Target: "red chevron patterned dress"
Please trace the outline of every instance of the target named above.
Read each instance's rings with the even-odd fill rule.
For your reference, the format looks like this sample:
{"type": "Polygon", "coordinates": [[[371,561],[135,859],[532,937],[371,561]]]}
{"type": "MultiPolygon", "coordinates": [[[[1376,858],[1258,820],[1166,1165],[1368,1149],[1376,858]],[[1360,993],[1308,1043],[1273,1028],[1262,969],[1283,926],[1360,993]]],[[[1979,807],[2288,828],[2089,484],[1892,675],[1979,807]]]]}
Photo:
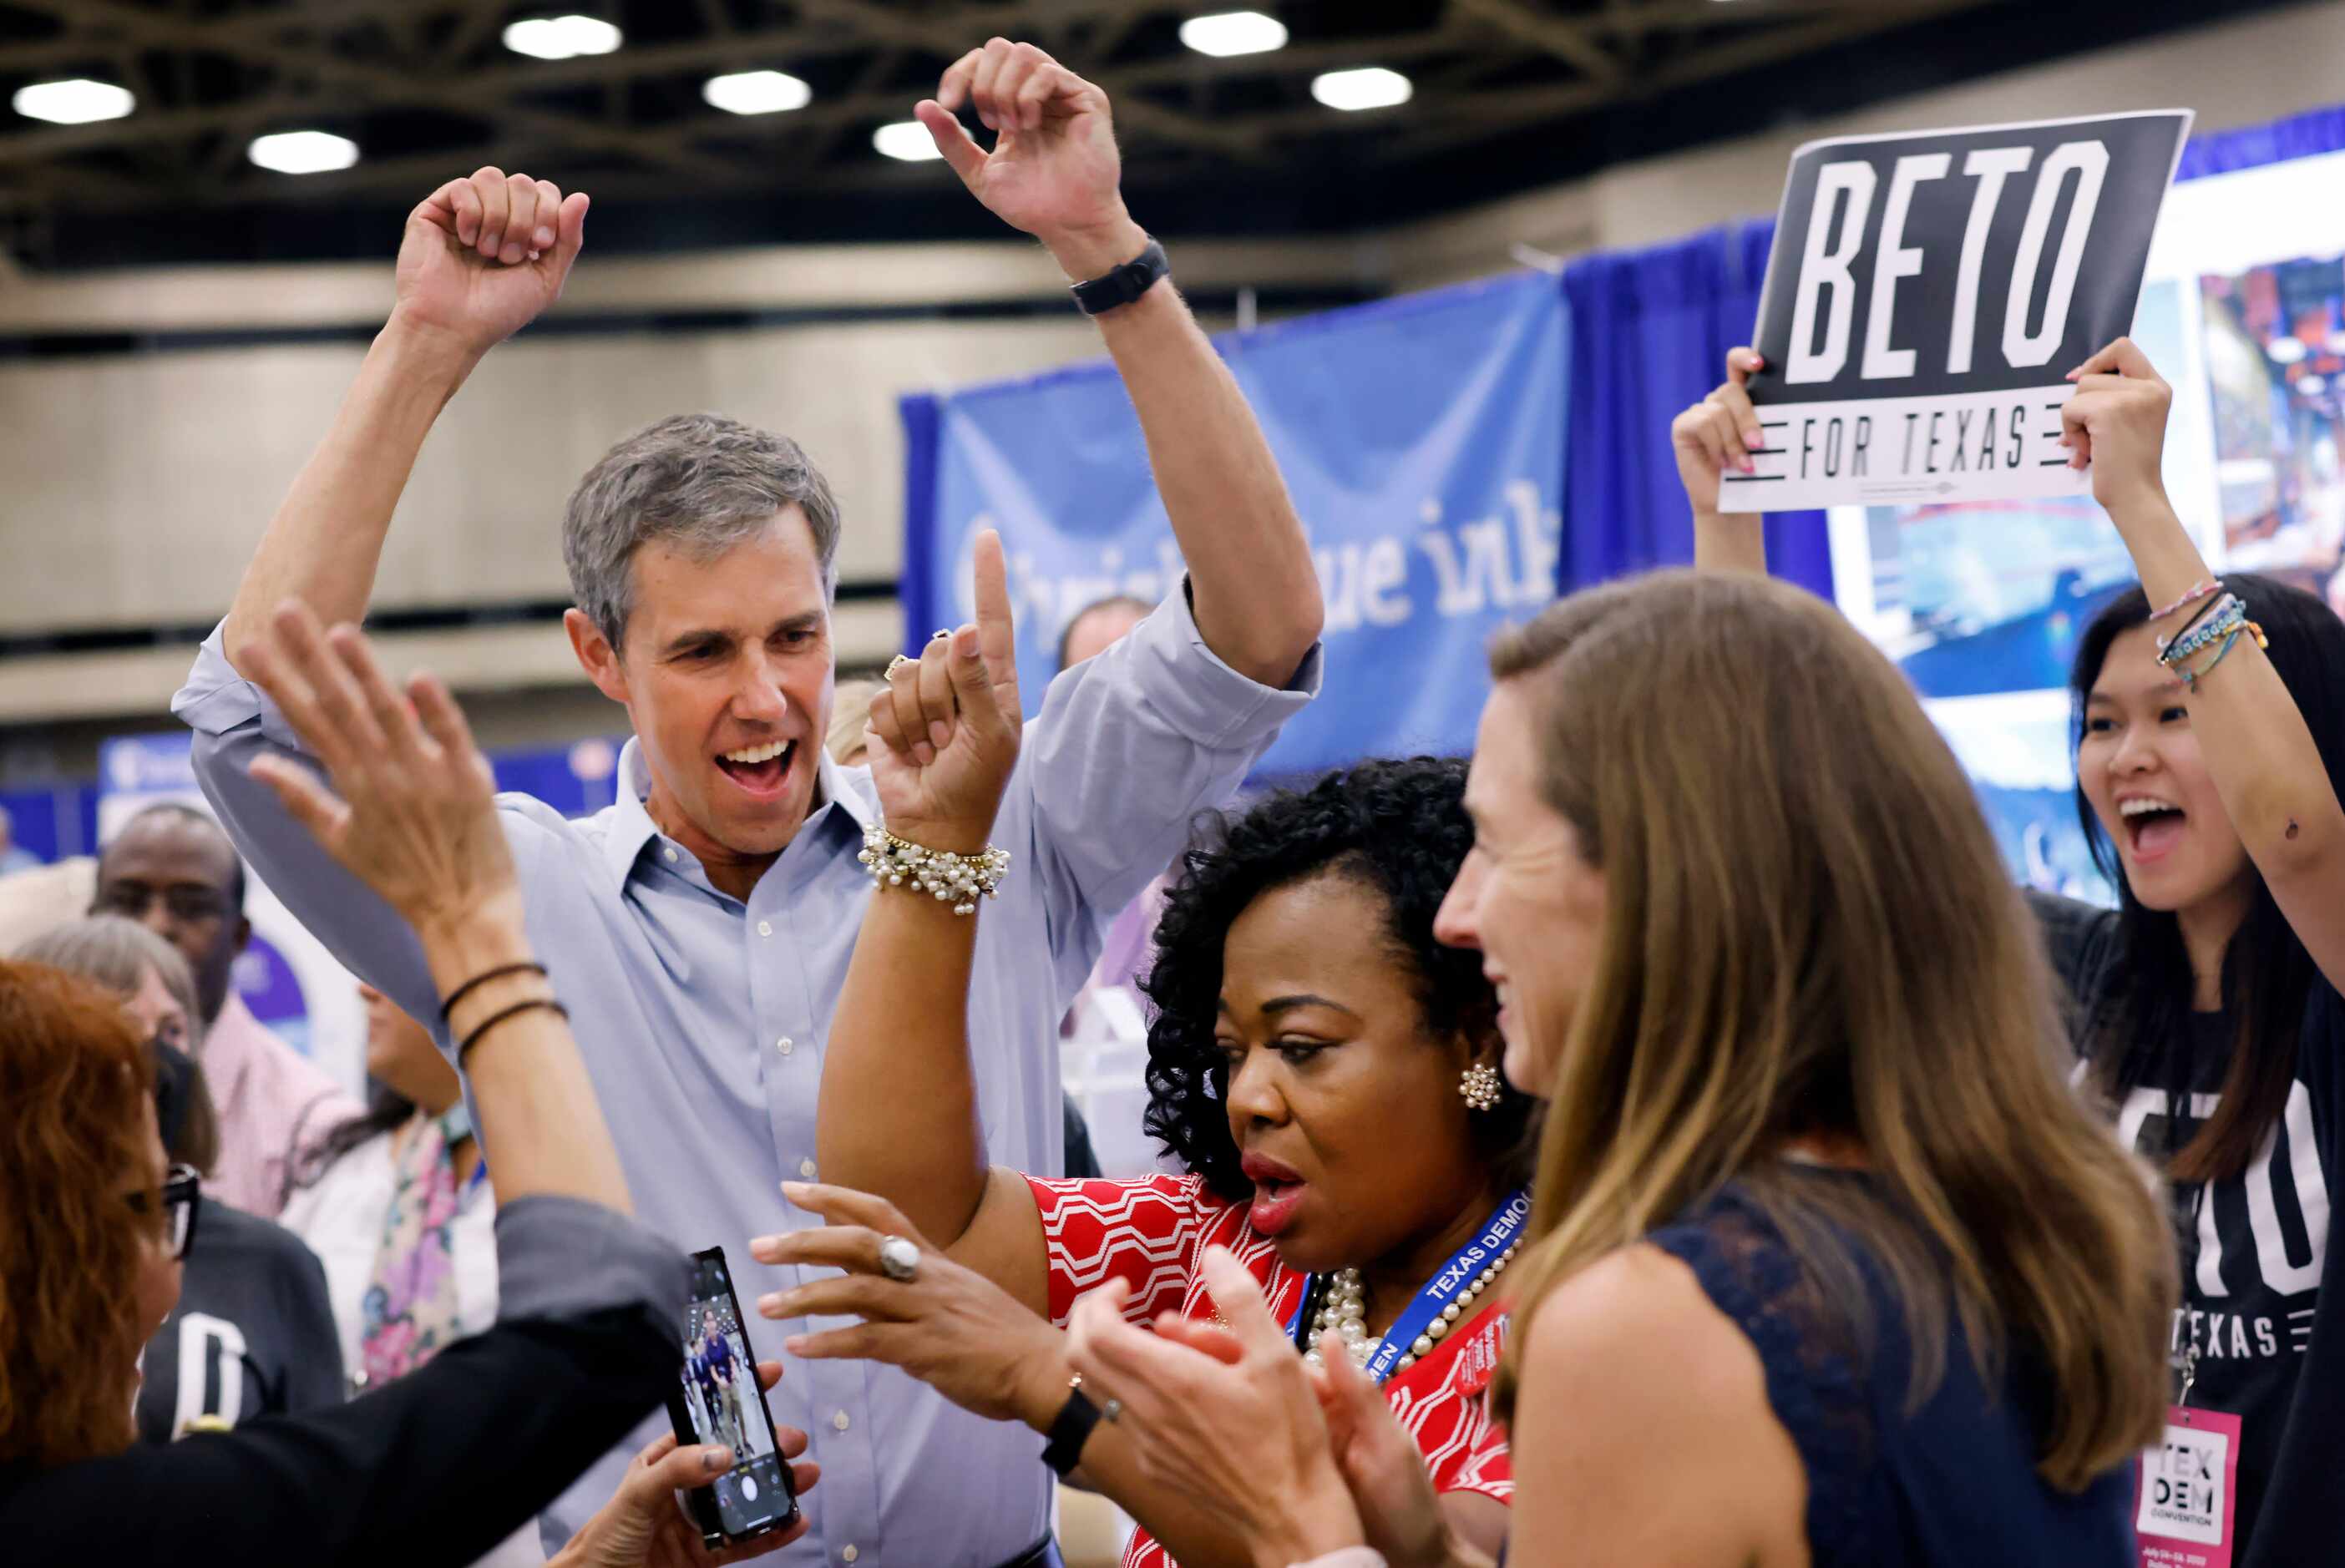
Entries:
{"type": "MultiPolygon", "coordinates": [[[[1123,1316],[1142,1324],[1169,1310],[1203,1317],[1212,1311],[1198,1267],[1204,1249],[1214,1244],[1228,1247],[1261,1282],[1274,1316],[1290,1321],[1301,1304],[1309,1279],[1282,1264],[1272,1243],[1246,1225],[1246,1209],[1207,1191],[1201,1178],[1165,1175],[1139,1180],[1061,1180],[1029,1178],[1044,1228],[1050,1270],[1049,1304],[1053,1322],[1063,1328],[1077,1299],[1113,1277],[1127,1280],[1132,1290],[1123,1316]]],[[[1488,1413],[1483,1394],[1495,1372],[1504,1342],[1505,1313],[1491,1310],[1382,1388],[1398,1420],[1416,1441],[1438,1492],[1470,1492],[1508,1503],[1513,1490],[1506,1435],[1488,1413]]],[[[1162,1548],[1143,1530],[1136,1533],[1124,1557],[1124,1568],[1175,1568],[1162,1548]]]]}

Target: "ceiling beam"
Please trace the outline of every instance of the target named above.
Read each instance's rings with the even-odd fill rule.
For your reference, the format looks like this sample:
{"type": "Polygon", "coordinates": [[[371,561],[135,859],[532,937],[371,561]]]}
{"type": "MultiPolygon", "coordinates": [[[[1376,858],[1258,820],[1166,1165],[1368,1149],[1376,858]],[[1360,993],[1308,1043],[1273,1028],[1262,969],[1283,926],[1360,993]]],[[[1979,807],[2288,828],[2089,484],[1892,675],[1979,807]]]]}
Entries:
{"type": "MultiPolygon", "coordinates": [[[[250,37],[221,40],[218,24],[187,22],[109,0],[9,0],[13,4],[72,22],[107,21],[145,33],[155,46],[211,49],[305,78],[322,89],[356,93],[371,105],[421,105],[471,117],[495,119],[514,130],[628,158],[664,163],[687,175],[704,172],[708,157],[669,135],[614,126],[604,121],[480,98],[461,77],[437,81],[424,75],[365,66],[337,56],[250,37]]],[[[62,130],[97,131],[115,126],[120,133],[116,140],[78,141],[80,147],[116,145],[156,139],[157,116],[133,117],[62,130]]],[[[35,155],[65,140],[47,131],[0,138],[0,160],[24,161],[27,143],[35,155]]]]}
{"type": "Polygon", "coordinates": [[[1620,62],[1598,41],[1589,28],[1580,23],[1558,17],[1524,0],[1449,0],[1449,13],[1473,17],[1508,36],[1546,52],[1572,66],[1592,81],[1610,81],[1622,75],[1620,62]]]}

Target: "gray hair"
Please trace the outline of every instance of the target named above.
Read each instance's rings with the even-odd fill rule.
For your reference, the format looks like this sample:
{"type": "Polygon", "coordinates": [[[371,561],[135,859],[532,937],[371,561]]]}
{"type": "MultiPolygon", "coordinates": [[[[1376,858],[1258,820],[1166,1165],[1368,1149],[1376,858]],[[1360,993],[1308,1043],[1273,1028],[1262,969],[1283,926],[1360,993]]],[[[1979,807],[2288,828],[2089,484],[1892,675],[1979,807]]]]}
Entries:
{"type": "Polygon", "coordinates": [[[840,516],[830,486],[796,441],[714,413],[670,416],[620,441],[588,471],[568,501],[563,521],[563,552],[575,602],[615,649],[620,646],[633,605],[632,557],[639,547],[654,541],[675,544],[696,561],[706,561],[761,533],[778,511],[796,503],[809,523],[827,595],[835,592],[840,516]]]}
{"type": "Polygon", "coordinates": [[[204,1025],[192,973],[183,956],[166,940],[135,920],[114,915],[92,915],[56,926],[26,941],[14,956],[21,961],[41,964],[86,977],[127,1000],[138,991],[149,968],[157,973],[183,1012],[189,1033],[188,1054],[196,1053],[204,1025]]]}

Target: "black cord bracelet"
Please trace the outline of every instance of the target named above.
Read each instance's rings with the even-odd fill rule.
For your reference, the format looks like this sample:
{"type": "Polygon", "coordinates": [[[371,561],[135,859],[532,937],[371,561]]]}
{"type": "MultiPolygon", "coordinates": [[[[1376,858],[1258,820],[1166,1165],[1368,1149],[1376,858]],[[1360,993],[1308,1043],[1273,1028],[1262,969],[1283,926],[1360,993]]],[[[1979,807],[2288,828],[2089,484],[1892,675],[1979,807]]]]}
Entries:
{"type": "Polygon", "coordinates": [[[533,998],[517,1003],[491,1016],[468,1034],[456,1048],[457,1065],[462,1071],[469,1052],[482,1037],[497,1025],[520,1014],[538,1008],[551,1009],[566,1022],[569,1017],[566,1008],[551,996],[533,998]]]}
{"type": "Polygon", "coordinates": [[[452,1021],[452,1009],[462,998],[480,986],[496,979],[523,973],[532,973],[546,977],[547,972],[543,965],[534,961],[521,961],[494,967],[474,976],[460,986],[442,1001],[442,1009],[443,1021],[452,1021]]]}

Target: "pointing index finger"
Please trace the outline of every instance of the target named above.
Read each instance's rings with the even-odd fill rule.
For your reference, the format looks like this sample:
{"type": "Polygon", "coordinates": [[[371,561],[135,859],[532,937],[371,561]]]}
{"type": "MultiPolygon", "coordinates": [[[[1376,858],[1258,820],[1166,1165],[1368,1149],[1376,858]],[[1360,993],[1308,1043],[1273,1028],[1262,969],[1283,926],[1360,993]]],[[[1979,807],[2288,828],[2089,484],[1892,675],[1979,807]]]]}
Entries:
{"type": "Polygon", "coordinates": [[[1020,712],[1014,641],[1014,620],[1007,581],[1006,560],[999,532],[989,529],[980,533],[975,551],[975,608],[980,651],[997,702],[1006,715],[1020,712]]]}

